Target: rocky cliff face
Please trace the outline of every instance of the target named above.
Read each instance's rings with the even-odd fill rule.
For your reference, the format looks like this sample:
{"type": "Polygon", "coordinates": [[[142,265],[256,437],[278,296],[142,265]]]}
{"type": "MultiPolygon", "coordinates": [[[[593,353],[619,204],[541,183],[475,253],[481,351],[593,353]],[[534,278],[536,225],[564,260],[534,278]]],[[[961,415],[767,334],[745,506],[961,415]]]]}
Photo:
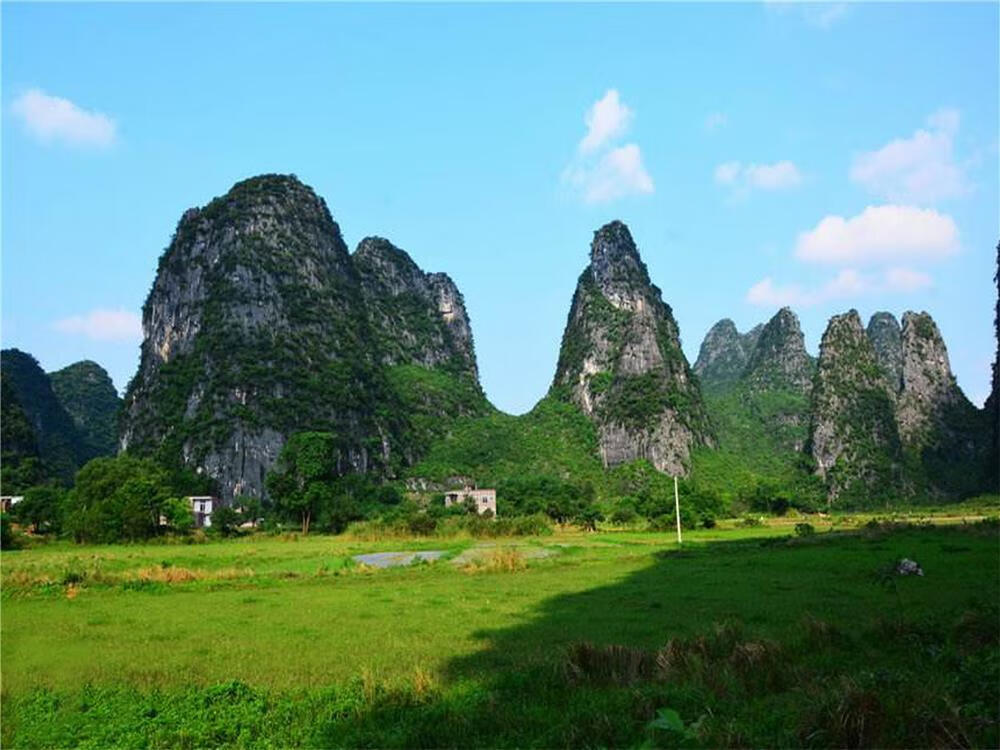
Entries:
{"type": "Polygon", "coordinates": [[[648,459],[659,470],[676,474],[686,473],[691,450],[698,445],[710,445],[714,443],[702,396],[680,345],[679,332],[670,307],[663,302],[660,290],[652,284],[626,225],[614,221],[596,232],[591,247],[591,262],[580,277],[570,310],[553,385],[553,394],[576,404],[597,426],[600,450],[605,466],[612,466],[636,459],[648,459]]]}
{"type": "Polygon", "coordinates": [[[465,312],[441,312],[442,299],[461,303],[454,286],[426,276],[387,242],[370,240],[355,265],[323,200],[293,176],[267,175],[237,183],[225,196],[185,213],[160,263],[157,276],[143,311],[144,338],[140,367],[126,394],[121,448],[181,462],[217,480],[222,495],[261,494],[264,478],[289,434],[303,430],[331,431],[339,441],[338,470],[392,474],[418,449],[409,438],[408,413],[385,365],[406,363],[431,367],[458,357],[475,378],[471,336],[460,342],[465,312]],[[398,339],[395,349],[386,343],[398,339]]]}
{"type": "Polygon", "coordinates": [[[471,330],[463,297],[451,279],[445,273],[424,273],[413,261],[408,254],[383,238],[370,237],[361,241],[352,259],[358,272],[371,324],[379,339],[382,360],[386,365],[419,364],[429,368],[440,367],[468,377],[479,383],[471,330]]]}
{"type": "Polygon", "coordinates": [[[949,492],[973,492],[982,480],[980,474],[984,453],[989,443],[982,415],[968,400],[959,388],[951,371],[946,347],[937,326],[928,313],[905,312],[903,316],[901,335],[901,382],[896,413],[901,441],[914,460],[919,459],[926,473],[925,480],[930,486],[949,492]]]}
{"type": "Polygon", "coordinates": [[[926,313],[905,312],[903,316],[900,351],[900,388],[897,415],[901,439],[907,444],[923,443],[941,423],[946,413],[966,400],[957,385],[951,371],[947,351],[939,331],[931,316],[926,313]]]}
{"type": "Polygon", "coordinates": [[[811,390],[814,365],[805,348],[803,335],[798,317],[786,306],[773,316],[758,334],[756,344],[749,354],[743,380],[752,388],[758,390],[771,389],[787,390],[806,395],[811,390]]]}
{"type": "Polygon", "coordinates": [[[121,401],[109,375],[101,366],[89,359],[48,374],[53,390],[60,403],[71,417],[78,434],[92,456],[114,455],[117,450],[118,438],[118,428],[117,419],[121,401]]]}
{"type": "Polygon", "coordinates": [[[885,388],[885,378],[872,344],[862,327],[857,311],[852,311],[832,318],[823,336],[812,396],[810,435],[810,448],[819,475],[826,483],[829,499],[864,502],[895,492],[898,488],[901,468],[901,450],[892,401],[885,388]]]}
{"type": "Polygon", "coordinates": [[[895,316],[888,312],[877,312],[871,317],[866,330],[867,335],[873,346],[878,364],[885,373],[888,391],[894,400],[897,396],[902,386],[903,353],[902,348],[901,328],[895,316]]]}

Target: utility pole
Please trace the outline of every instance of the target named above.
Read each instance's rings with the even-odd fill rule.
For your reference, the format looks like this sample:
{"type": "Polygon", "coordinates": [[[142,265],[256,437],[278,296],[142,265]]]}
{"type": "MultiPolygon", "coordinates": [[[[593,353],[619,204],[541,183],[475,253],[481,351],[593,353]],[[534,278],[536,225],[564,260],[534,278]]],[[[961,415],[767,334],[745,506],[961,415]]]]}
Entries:
{"type": "Polygon", "coordinates": [[[675,474],[674,479],[675,509],[677,534],[677,540],[679,545],[682,544],[681,525],[679,510],[678,480],[675,474]]]}

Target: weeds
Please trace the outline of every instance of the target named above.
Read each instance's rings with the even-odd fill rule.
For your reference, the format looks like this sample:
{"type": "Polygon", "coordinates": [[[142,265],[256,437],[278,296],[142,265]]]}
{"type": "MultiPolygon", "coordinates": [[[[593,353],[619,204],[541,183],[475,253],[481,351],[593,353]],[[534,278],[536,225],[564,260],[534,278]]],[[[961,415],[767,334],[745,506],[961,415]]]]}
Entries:
{"type": "Polygon", "coordinates": [[[498,547],[489,550],[479,557],[473,558],[462,567],[464,571],[470,573],[511,573],[524,570],[527,566],[526,562],[522,554],[517,548],[509,547],[498,547]]]}

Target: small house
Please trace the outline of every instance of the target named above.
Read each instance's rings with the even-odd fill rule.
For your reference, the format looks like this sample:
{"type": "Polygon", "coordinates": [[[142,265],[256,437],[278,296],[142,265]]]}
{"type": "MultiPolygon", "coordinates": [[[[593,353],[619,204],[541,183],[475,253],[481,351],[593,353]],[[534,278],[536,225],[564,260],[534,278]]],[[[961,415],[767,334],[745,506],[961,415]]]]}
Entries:
{"type": "Polygon", "coordinates": [[[468,502],[473,504],[478,514],[482,514],[489,510],[494,517],[496,513],[496,489],[480,489],[473,487],[466,487],[461,490],[454,490],[446,492],[444,498],[445,507],[468,502]]]}
{"type": "Polygon", "coordinates": [[[12,510],[13,506],[23,500],[23,496],[0,496],[0,512],[9,512],[12,510]]]}
{"type": "Polygon", "coordinates": [[[223,505],[221,499],[213,496],[190,496],[186,498],[191,508],[194,519],[194,524],[195,528],[208,528],[212,526],[211,517],[213,512],[223,505]]]}

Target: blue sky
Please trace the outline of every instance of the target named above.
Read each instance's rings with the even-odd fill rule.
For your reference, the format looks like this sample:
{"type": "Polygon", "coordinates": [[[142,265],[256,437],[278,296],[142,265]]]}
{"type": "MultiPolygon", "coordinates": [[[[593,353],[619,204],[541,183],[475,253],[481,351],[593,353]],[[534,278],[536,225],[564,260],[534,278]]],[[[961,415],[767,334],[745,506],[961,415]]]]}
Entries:
{"type": "Polygon", "coordinates": [[[365,235],[381,234],[408,251],[426,271],[447,271],[465,293],[484,386],[493,403],[513,413],[528,410],[549,386],[570,301],[595,229],[616,217],[626,222],[680,326],[685,351],[692,362],[707,328],[724,316],[745,330],[789,303],[799,315],[813,354],[829,316],[856,307],[865,319],[876,310],[928,310],[942,329],[959,384],[977,404],[985,397],[995,345],[992,334],[993,276],[998,229],[998,5],[988,4],[338,5],[2,4],[2,344],[31,351],[49,371],[86,357],[104,364],[122,390],[138,365],[137,315],[152,283],[157,261],[183,211],[223,193],[238,179],[265,172],[293,172],[326,199],[351,248],[365,235]]]}

